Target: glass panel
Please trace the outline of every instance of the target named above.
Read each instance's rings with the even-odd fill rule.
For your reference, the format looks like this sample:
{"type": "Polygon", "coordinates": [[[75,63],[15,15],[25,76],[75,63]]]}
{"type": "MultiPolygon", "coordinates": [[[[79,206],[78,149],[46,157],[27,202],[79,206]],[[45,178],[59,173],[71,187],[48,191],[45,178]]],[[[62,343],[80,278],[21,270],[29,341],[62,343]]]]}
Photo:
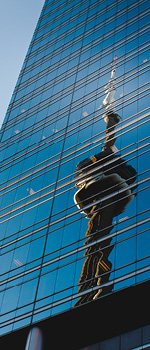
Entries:
{"type": "MultiPolygon", "coordinates": [[[[104,1],[65,1],[46,1],[16,85],[1,132],[1,163],[0,212],[2,252],[0,265],[3,290],[1,296],[3,321],[9,321],[5,325],[4,332],[16,329],[30,323],[32,316],[35,321],[104,296],[122,288],[144,281],[149,277],[148,225],[149,215],[149,132],[149,80],[148,41],[149,27],[148,18],[149,10],[147,1],[120,1],[116,2],[104,1]],[[12,306],[8,301],[12,290],[12,306]]],[[[119,339],[117,338],[94,346],[106,347],[113,345],[117,349],[119,339]]]]}

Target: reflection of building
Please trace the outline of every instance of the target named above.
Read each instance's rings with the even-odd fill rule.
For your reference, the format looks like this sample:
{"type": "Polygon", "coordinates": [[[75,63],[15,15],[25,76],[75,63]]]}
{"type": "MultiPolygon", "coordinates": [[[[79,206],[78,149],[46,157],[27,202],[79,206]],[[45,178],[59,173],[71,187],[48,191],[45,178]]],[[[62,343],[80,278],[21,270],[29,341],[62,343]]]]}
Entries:
{"type": "MultiPolygon", "coordinates": [[[[127,349],[139,347],[150,342],[148,335],[148,317],[149,259],[149,202],[148,198],[149,174],[148,152],[149,148],[149,114],[148,83],[149,62],[148,57],[149,1],[102,1],[52,1],[46,0],[12,97],[1,131],[1,207],[0,215],[1,227],[1,305],[1,335],[6,334],[0,341],[4,345],[11,340],[19,350],[24,347],[30,325],[35,323],[42,329],[45,340],[45,348],[49,346],[49,342],[55,341],[55,348],[83,348],[99,342],[107,342],[111,350],[115,342],[115,347],[122,350],[126,338],[127,349]],[[109,235],[111,251],[108,259],[111,265],[108,281],[103,280],[103,288],[110,286],[107,294],[78,307],[72,308],[79,298],[78,284],[84,260],[87,221],[73,203],[76,164],[82,160],[100,152],[100,147],[104,147],[105,127],[103,116],[105,108],[102,104],[106,85],[109,80],[112,59],[117,55],[117,64],[115,105],[116,111],[122,118],[116,129],[115,156],[123,158],[138,171],[138,186],[135,190],[136,196],[132,202],[128,204],[125,213],[113,219],[111,231],[109,235]],[[100,327],[97,323],[98,315],[101,322],[100,327]],[[70,337],[66,340],[66,328],[70,337]],[[56,340],[56,329],[60,331],[56,340]],[[137,299],[140,300],[137,313],[137,299]],[[90,331],[86,332],[90,322],[90,331]],[[124,321],[128,317],[128,324],[124,321]]],[[[101,266],[107,269],[108,263],[101,255],[101,266]]],[[[113,168],[113,160],[109,159],[107,165],[113,168]]],[[[80,297],[86,292],[81,290],[80,297]]]]}
{"type": "Polygon", "coordinates": [[[137,186],[133,186],[130,190],[130,185],[135,182],[137,174],[135,170],[131,165],[127,165],[125,161],[121,158],[116,159],[112,149],[115,142],[114,133],[114,128],[116,125],[116,115],[113,110],[112,110],[105,114],[107,122],[105,145],[100,153],[82,161],[77,164],[77,170],[79,170],[79,179],[76,185],[79,188],[74,196],[75,203],[79,209],[82,209],[82,212],[86,214],[89,219],[88,228],[86,232],[87,240],[84,244],[86,245],[86,250],[84,254],[86,258],[83,264],[79,281],[78,293],[87,290],[87,294],[83,294],[76,303],[76,306],[99,297],[113,290],[113,283],[108,283],[112,265],[108,259],[114,245],[110,245],[112,240],[109,236],[112,228],[113,228],[112,223],[114,217],[124,212],[127,205],[131,202],[134,197],[132,193],[137,186]],[[111,166],[107,165],[109,159],[114,160],[111,166]],[[108,135],[113,130],[113,137],[108,135]],[[102,286],[106,284],[104,290],[102,286]],[[96,285],[98,289],[95,289],[96,285]]]}

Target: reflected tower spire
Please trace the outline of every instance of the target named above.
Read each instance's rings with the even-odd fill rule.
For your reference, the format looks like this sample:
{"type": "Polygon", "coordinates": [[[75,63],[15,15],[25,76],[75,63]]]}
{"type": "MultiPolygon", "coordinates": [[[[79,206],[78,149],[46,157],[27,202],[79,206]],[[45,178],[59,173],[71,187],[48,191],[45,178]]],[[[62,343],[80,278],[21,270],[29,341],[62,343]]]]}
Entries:
{"type": "Polygon", "coordinates": [[[115,99],[114,97],[116,89],[116,80],[115,76],[116,66],[116,59],[114,59],[111,72],[111,77],[105,88],[107,89],[105,90],[106,96],[103,101],[103,105],[106,106],[106,110],[109,111],[115,111],[115,99]]]}
{"type": "Polygon", "coordinates": [[[105,142],[104,140],[105,146],[104,145],[103,150],[113,150],[113,146],[116,140],[116,138],[114,138],[115,133],[113,132],[117,123],[120,122],[121,118],[118,113],[115,112],[115,97],[114,97],[116,89],[116,80],[115,76],[116,66],[116,61],[117,57],[115,56],[112,64],[111,77],[106,86],[106,91],[105,89],[106,96],[103,101],[103,105],[106,107],[106,111],[103,117],[107,125],[106,130],[106,135],[105,142]]]}

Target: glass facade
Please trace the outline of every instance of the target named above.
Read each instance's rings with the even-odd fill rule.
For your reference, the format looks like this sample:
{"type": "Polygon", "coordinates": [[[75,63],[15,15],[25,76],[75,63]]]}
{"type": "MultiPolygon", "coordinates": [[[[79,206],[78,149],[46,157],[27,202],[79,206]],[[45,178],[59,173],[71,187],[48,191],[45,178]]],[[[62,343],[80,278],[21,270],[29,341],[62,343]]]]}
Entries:
{"type": "MultiPolygon", "coordinates": [[[[46,0],[31,42],[1,129],[1,174],[0,189],[1,255],[0,259],[1,281],[0,301],[2,326],[1,335],[8,332],[74,307],[78,305],[118,290],[144,281],[150,278],[149,233],[149,110],[149,22],[150,0],[71,0],[46,0]],[[94,197],[95,204],[100,203],[99,221],[105,212],[105,225],[100,230],[98,225],[87,239],[87,229],[91,221],[86,212],[77,206],[73,199],[78,189],[75,187],[81,175],[76,170],[76,164],[90,158],[102,173],[103,167],[98,157],[106,142],[106,124],[103,116],[106,111],[103,101],[105,96],[106,88],[114,63],[116,71],[115,111],[121,118],[115,129],[115,143],[112,150],[115,160],[121,160],[123,164],[127,162],[136,173],[135,178],[131,171],[130,178],[135,180],[127,183],[129,192],[124,188],[115,189],[119,194],[115,196],[111,185],[103,197],[94,197]],[[103,209],[122,202],[121,192],[130,198],[133,190],[134,197],[122,211],[115,211],[111,221],[109,212],[103,209]]],[[[107,167],[112,169],[111,173],[115,174],[116,165],[114,159],[106,158],[107,167]]],[[[86,202],[87,209],[95,208],[86,202]]]]}

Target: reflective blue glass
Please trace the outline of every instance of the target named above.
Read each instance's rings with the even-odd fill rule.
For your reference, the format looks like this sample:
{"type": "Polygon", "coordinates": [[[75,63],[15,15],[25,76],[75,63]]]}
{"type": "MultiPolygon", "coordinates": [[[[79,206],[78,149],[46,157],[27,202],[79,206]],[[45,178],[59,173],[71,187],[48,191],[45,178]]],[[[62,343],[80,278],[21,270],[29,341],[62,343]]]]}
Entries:
{"type": "Polygon", "coordinates": [[[45,1],[45,2],[10,103],[1,131],[1,162],[0,201],[1,243],[2,251],[0,260],[1,280],[0,304],[3,324],[2,334],[58,313],[104,296],[115,291],[146,280],[150,278],[149,235],[149,99],[149,0],[81,1],[45,1]]]}

